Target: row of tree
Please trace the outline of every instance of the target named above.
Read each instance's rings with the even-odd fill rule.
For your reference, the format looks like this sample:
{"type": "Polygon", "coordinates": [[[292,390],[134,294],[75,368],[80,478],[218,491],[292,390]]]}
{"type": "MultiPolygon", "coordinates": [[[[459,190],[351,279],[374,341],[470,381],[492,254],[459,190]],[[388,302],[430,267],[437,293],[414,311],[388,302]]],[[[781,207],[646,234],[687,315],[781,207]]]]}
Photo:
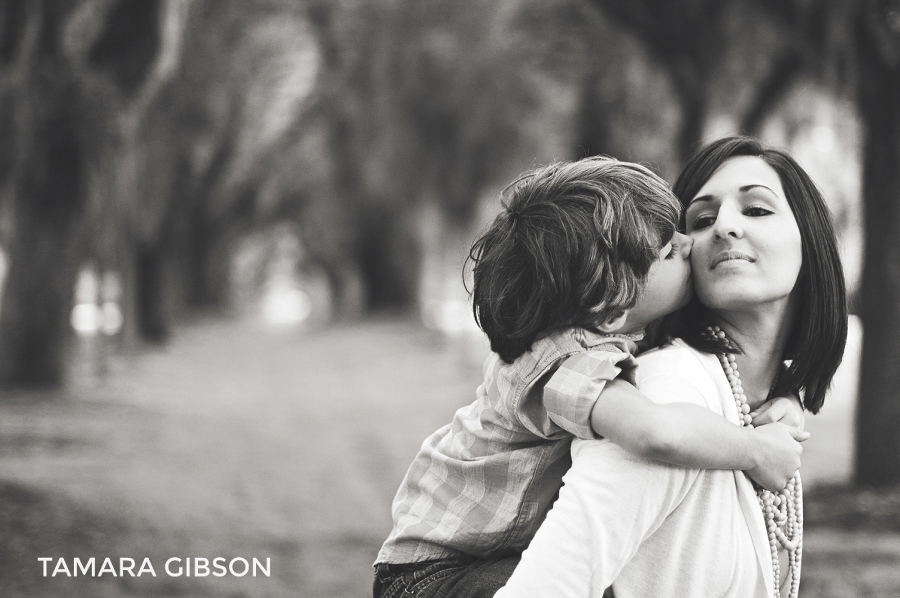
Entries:
{"type": "Polygon", "coordinates": [[[86,259],[123,274],[128,338],[164,341],[175,313],[222,304],[227,294],[230,248],[246,232],[285,219],[293,221],[312,261],[327,274],[339,307],[346,309],[406,308],[417,301],[423,251],[421,213],[429,208],[457,239],[477,223],[484,203],[506,180],[537,162],[601,153],[650,162],[670,178],[718,121],[736,132],[759,133],[799,84],[809,82],[856,107],[861,128],[866,240],[864,278],[856,303],[866,325],[858,429],[857,473],[860,483],[900,482],[900,321],[900,185],[900,3],[895,0],[528,0],[306,0],[34,0],[0,5],[0,238],[10,263],[0,314],[0,380],[7,384],[61,382],[70,306],[76,268],[86,259]]]}
{"type": "Polygon", "coordinates": [[[676,3],[662,1],[594,0],[599,7],[634,33],[670,76],[678,95],[682,116],[677,147],[686,155],[701,136],[711,97],[715,97],[716,78],[730,51],[740,47],[743,60],[762,55],[768,65],[756,79],[749,68],[742,73],[752,82],[750,100],[736,118],[739,132],[758,133],[767,115],[802,77],[813,77],[839,95],[853,98],[863,127],[862,167],[862,193],[865,212],[865,263],[858,307],[865,326],[856,430],[856,480],[863,484],[900,483],[900,372],[895,365],[900,361],[900,247],[896,233],[900,224],[900,3],[895,0],[741,1],[692,0],[676,3]],[[777,42],[760,47],[752,32],[768,28],[777,33],[767,39],[777,42]]]}

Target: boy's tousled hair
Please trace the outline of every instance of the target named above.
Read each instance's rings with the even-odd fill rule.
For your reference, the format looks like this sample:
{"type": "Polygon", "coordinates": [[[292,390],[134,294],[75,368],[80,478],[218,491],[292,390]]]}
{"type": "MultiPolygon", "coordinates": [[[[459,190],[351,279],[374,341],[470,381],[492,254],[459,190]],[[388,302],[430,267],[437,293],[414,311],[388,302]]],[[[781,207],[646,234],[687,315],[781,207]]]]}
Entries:
{"type": "Polygon", "coordinates": [[[489,338],[492,350],[509,364],[532,347],[534,341],[564,327],[595,328],[602,322],[634,306],[660,249],[674,236],[682,209],[665,181],[644,166],[604,157],[593,157],[574,162],[560,162],[526,173],[505,189],[503,208],[489,227],[473,244],[467,260],[473,264],[473,310],[476,321],[489,338]]]}

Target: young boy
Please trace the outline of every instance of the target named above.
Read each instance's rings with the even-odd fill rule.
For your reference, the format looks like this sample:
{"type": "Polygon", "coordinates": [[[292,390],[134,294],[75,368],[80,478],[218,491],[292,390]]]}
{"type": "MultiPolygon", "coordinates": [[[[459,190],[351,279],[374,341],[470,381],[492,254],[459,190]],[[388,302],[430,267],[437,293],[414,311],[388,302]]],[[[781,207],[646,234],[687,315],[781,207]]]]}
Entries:
{"type": "MultiPolygon", "coordinates": [[[[691,468],[744,470],[763,486],[781,489],[800,465],[795,438],[803,439],[803,432],[783,426],[741,428],[695,404],[654,404],[626,381],[633,381],[635,344],[649,323],[685,305],[690,298],[690,238],[675,231],[682,209],[664,181],[642,166],[601,157],[548,166],[529,173],[511,185],[509,203],[472,247],[474,312],[478,324],[487,335],[493,352],[484,365],[484,379],[474,403],[457,411],[453,420],[426,440],[403,481],[393,503],[394,528],[377,557],[374,596],[488,597],[505,583],[546,514],[571,463],[568,450],[572,439],[604,437],[641,456],[691,468]]],[[[799,402],[778,398],[787,404],[779,408],[801,422],[799,402]]]]}

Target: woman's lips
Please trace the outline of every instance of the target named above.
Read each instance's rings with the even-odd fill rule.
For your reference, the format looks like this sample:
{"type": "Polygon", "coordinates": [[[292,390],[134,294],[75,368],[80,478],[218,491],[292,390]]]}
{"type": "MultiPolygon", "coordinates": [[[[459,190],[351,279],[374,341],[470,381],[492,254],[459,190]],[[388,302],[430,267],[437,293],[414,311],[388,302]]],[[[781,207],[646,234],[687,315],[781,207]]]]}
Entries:
{"type": "Polygon", "coordinates": [[[711,270],[717,267],[720,263],[738,260],[741,260],[752,263],[756,260],[746,254],[733,250],[726,250],[715,255],[710,264],[709,269],[711,270]]]}

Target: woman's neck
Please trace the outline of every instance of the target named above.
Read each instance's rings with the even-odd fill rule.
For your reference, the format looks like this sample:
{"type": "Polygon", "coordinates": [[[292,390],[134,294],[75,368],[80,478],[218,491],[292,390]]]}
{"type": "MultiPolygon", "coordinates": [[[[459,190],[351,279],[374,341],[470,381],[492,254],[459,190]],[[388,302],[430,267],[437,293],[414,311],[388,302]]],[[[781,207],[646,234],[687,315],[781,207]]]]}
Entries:
{"type": "Polygon", "coordinates": [[[744,391],[749,405],[755,409],[766,400],[783,362],[793,317],[792,311],[786,303],[781,309],[770,305],[768,309],[749,312],[745,311],[720,311],[713,314],[715,322],[742,351],[736,358],[744,391]]]}

